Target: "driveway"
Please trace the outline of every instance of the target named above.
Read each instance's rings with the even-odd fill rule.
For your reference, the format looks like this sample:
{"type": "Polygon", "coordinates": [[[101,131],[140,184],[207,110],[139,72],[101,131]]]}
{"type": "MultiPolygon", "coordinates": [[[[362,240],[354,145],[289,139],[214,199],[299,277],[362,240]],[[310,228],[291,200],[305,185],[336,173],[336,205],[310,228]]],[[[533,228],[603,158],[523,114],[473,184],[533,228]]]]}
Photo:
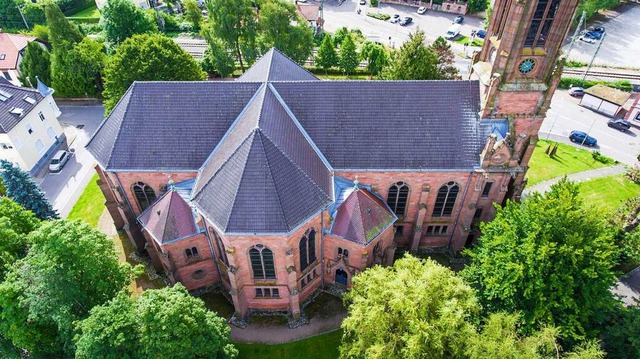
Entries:
{"type": "Polygon", "coordinates": [[[59,173],[47,173],[39,182],[47,198],[63,219],[67,216],[94,174],[95,161],[84,147],[103,119],[104,108],[100,106],[59,106],[62,113],[59,120],[71,142],[69,150],[74,154],[59,173]]]}

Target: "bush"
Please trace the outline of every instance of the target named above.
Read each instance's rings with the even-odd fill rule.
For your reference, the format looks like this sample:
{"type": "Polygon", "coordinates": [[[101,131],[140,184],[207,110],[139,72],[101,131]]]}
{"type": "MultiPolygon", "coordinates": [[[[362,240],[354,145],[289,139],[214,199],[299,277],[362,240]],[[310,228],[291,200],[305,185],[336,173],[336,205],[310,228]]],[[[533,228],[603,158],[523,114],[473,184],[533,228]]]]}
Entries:
{"type": "Polygon", "coordinates": [[[167,32],[175,32],[180,31],[180,24],[175,17],[171,15],[164,12],[159,12],[159,13],[164,21],[164,31],[167,32]]]}
{"type": "Polygon", "coordinates": [[[96,6],[94,0],[56,0],[55,3],[59,6],[61,11],[67,16],[70,16],[79,12],[86,9],[96,6]]]}
{"type": "Polygon", "coordinates": [[[79,25],[83,32],[84,33],[88,35],[91,34],[99,34],[103,31],[103,27],[101,24],[97,23],[80,23],[79,25]]]}
{"type": "Polygon", "coordinates": [[[373,18],[380,20],[386,21],[390,19],[391,16],[387,14],[381,14],[369,12],[366,15],[373,18]]]}
{"type": "Polygon", "coordinates": [[[559,84],[559,88],[567,89],[573,86],[578,86],[582,83],[581,87],[588,88],[593,86],[597,84],[601,84],[624,91],[630,92],[633,88],[632,84],[626,80],[619,80],[611,82],[606,81],[586,80],[582,81],[581,78],[573,77],[563,77],[559,84]]]}
{"type": "Polygon", "coordinates": [[[370,0],[370,3],[371,7],[377,7],[379,3],[379,0],[370,0]]]}
{"type": "Polygon", "coordinates": [[[592,156],[594,160],[604,164],[610,164],[615,162],[613,159],[603,155],[597,150],[593,150],[595,151],[592,151],[592,156]]]}
{"type": "Polygon", "coordinates": [[[184,32],[191,32],[193,31],[193,27],[191,23],[185,22],[183,22],[179,24],[179,31],[184,32]]]}
{"type": "Polygon", "coordinates": [[[570,60],[565,62],[565,67],[570,68],[575,68],[584,67],[588,66],[588,64],[583,62],[570,60]]]}
{"type": "Polygon", "coordinates": [[[636,166],[632,167],[627,168],[627,171],[625,175],[628,179],[637,184],[640,184],[640,167],[636,166]]]}

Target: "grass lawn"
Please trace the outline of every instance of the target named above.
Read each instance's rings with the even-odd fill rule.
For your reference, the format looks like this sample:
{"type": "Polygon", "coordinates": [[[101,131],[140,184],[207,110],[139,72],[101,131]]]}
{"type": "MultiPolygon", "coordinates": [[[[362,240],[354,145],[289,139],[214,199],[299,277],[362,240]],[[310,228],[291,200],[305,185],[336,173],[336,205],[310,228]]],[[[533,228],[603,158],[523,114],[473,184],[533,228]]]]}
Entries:
{"type": "Polygon", "coordinates": [[[528,181],[528,185],[532,185],[556,177],[565,175],[608,166],[613,164],[604,164],[593,159],[591,151],[577,148],[564,144],[560,144],[554,158],[551,158],[544,153],[549,144],[555,143],[551,141],[539,140],[536,145],[536,148],[530,161],[530,167],[527,174],[528,181]]]}
{"type": "Polygon", "coordinates": [[[101,215],[105,209],[104,202],[105,204],[105,199],[96,181],[98,180],[98,174],[96,173],[93,177],[67,217],[68,220],[81,219],[96,229],[101,215]]]}
{"type": "Polygon", "coordinates": [[[597,208],[606,213],[615,210],[626,200],[640,195],[640,186],[627,179],[623,174],[599,178],[579,183],[580,189],[580,195],[587,206],[597,208]]]}
{"type": "Polygon", "coordinates": [[[91,7],[70,15],[68,17],[92,18],[100,18],[100,13],[96,6],[95,5],[91,7]]]}
{"type": "MultiPolygon", "coordinates": [[[[469,37],[462,35],[460,35],[453,41],[459,44],[463,45],[469,42],[469,37]]],[[[481,39],[479,39],[475,38],[472,42],[470,46],[476,46],[480,47],[483,46],[484,41],[481,39]]]]}
{"type": "Polygon", "coordinates": [[[303,359],[331,359],[338,358],[338,348],[342,334],[342,330],[338,330],[329,333],[289,343],[276,345],[258,344],[234,343],[239,351],[238,359],[251,359],[255,358],[266,359],[286,359],[290,358],[303,359]]]}

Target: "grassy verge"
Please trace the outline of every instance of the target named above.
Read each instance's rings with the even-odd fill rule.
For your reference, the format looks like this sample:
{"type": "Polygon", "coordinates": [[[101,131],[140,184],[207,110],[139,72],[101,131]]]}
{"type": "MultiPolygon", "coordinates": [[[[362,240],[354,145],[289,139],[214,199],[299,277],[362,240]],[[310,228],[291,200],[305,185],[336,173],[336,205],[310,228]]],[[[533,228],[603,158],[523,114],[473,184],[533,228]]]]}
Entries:
{"type": "Polygon", "coordinates": [[[105,199],[97,183],[98,178],[98,174],[95,174],[72,209],[67,218],[70,220],[79,219],[83,220],[91,226],[97,228],[99,219],[105,209],[104,202],[105,204],[105,199]]]}
{"type": "MultiPolygon", "coordinates": [[[[460,35],[453,41],[462,45],[469,43],[469,39],[468,37],[463,35],[460,35]]],[[[471,43],[470,46],[475,46],[482,47],[484,42],[483,40],[475,38],[471,43]]]]}
{"type": "Polygon", "coordinates": [[[591,151],[577,148],[564,144],[559,144],[558,150],[553,158],[549,157],[545,152],[546,148],[555,142],[549,141],[541,140],[537,143],[530,162],[530,168],[527,173],[528,185],[532,185],[552,178],[593,169],[609,166],[609,164],[604,164],[593,159],[591,151]]]}
{"type": "Polygon", "coordinates": [[[93,6],[88,8],[80,11],[71,15],[71,16],[76,17],[83,17],[100,18],[100,13],[96,6],[95,5],[93,6]]]}
{"type": "Polygon", "coordinates": [[[239,351],[238,359],[251,359],[255,358],[266,359],[283,359],[288,358],[311,359],[329,359],[338,358],[339,353],[338,350],[342,334],[342,330],[337,330],[329,333],[289,343],[276,345],[258,344],[234,343],[239,351]]]}
{"type": "Polygon", "coordinates": [[[624,174],[617,175],[599,178],[579,183],[580,191],[580,195],[586,206],[599,209],[606,213],[616,210],[623,202],[629,199],[640,195],[640,186],[627,179],[624,174]]]}

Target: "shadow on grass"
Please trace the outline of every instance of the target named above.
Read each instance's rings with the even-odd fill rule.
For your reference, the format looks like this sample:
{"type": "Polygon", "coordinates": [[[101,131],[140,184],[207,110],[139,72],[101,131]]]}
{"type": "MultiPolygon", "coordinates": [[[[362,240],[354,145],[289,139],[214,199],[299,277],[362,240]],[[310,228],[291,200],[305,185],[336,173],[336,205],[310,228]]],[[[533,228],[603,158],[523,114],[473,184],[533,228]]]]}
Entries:
{"type": "MultiPolygon", "coordinates": [[[[164,280],[161,277],[157,276],[150,277],[148,272],[155,273],[152,268],[146,268],[145,272],[133,281],[130,287],[130,289],[134,296],[139,296],[145,289],[158,289],[166,287],[164,280]]],[[[120,261],[125,261],[134,266],[140,264],[145,265],[145,263],[137,261],[130,255],[135,252],[134,247],[127,235],[124,231],[119,231],[117,236],[113,237],[120,261]]]]}

